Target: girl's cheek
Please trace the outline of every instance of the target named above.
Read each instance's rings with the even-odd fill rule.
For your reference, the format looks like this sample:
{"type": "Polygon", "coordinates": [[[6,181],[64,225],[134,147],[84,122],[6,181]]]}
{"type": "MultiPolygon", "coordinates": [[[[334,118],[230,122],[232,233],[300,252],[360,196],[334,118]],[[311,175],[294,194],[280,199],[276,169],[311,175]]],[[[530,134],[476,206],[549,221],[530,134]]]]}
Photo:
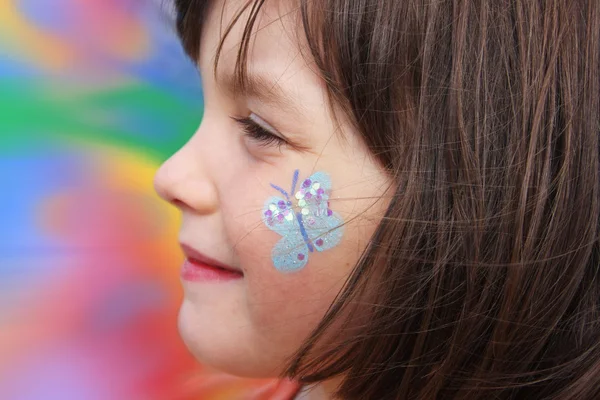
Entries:
{"type": "MultiPolygon", "coordinates": [[[[288,169],[275,176],[271,175],[269,180],[257,171],[248,170],[246,174],[238,174],[238,182],[230,187],[228,194],[223,200],[223,210],[228,233],[239,265],[244,271],[245,296],[252,325],[270,335],[277,334],[281,336],[304,337],[316,325],[343,285],[367,244],[377,224],[377,207],[373,207],[374,200],[380,195],[380,184],[373,180],[373,176],[364,177],[357,173],[349,175],[334,170],[332,174],[331,208],[341,219],[341,223],[345,223],[340,242],[335,246],[322,252],[314,251],[307,254],[307,264],[296,271],[283,272],[275,267],[272,257],[273,248],[283,237],[266,226],[263,216],[265,202],[272,196],[277,194],[270,185],[272,180],[284,187],[291,186],[293,168],[288,169]]],[[[308,177],[299,174],[299,183],[308,177]]]]}
{"type": "Polygon", "coordinates": [[[243,221],[238,219],[238,230],[243,238],[237,242],[236,253],[245,275],[244,280],[248,312],[253,326],[268,337],[273,338],[279,342],[296,341],[302,340],[317,324],[341,288],[360,254],[356,244],[362,240],[357,239],[358,230],[351,226],[347,229],[339,245],[323,252],[311,252],[306,266],[294,272],[283,272],[275,268],[271,255],[273,247],[282,237],[269,229],[260,221],[259,217],[248,217],[243,221]]]}
{"type": "Polygon", "coordinates": [[[283,272],[275,268],[272,258],[272,249],[283,237],[267,227],[261,216],[264,204],[271,194],[264,190],[256,190],[257,196],[245,196],[247,206],[240,209],[236,218],[232,218],[227,221],[229,234],[234,245],[235,256],[239,265],[244,271],[244,281],[248,310],[253,325],[260,329],[272,329],[277,325],[279,332],[286,325],[292,324],[296,330],[305,331],[300,326],[310,324],[309,328],[314,326],[337,292],[339,288],[336,282],[342,281],[347,272],[340,269],[335,257],[340,255],[334,248],[321,253],[317,252],[310,253],[306,266],[294,272],[283,272]]]}

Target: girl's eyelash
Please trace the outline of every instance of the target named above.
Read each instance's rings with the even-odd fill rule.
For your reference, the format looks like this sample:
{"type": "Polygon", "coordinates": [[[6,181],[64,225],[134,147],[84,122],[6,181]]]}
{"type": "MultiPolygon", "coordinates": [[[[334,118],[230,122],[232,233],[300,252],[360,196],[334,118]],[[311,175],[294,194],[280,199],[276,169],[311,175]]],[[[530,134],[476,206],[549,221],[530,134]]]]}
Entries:
{"type": "Polygon", "coordinates": [[[248,117],[244,117],[240,118],[236,117],[230,117],[234,120],[241,126],[247,136],[248,136],[257,142],[259,145],[267,147],[267,146],[274,145],[281,146],[288,143],[282,138],[278,136],[273,134],[264,128],[248,117]]]}

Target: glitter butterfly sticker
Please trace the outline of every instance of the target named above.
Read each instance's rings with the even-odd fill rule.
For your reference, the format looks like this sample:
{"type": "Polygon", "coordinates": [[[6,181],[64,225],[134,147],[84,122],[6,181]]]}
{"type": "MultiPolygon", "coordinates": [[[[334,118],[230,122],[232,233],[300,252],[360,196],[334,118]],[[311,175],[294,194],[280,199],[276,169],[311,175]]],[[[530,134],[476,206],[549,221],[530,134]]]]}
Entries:
{"type": "Polygon", "coordinates": [[[295,271],[305,266],[308,260],[309,253],[316,251],[322,251],[332,248],[340,242],[343,232],[343,221],[339,215],[331,210],[329,200],[331,189],[331,181],[329,175],[324,172],[316,172],[301,183],[297,189],[299,170],[295,170],[292,181],[292,187],[289,193],[277,185],[271,184],[273,188],[281,193],[283,197],[272,196],[265,203],[263,210],[263,220],[266,226],[283,237],[276,243],[272,251],[272,258],[275,268],[281,271],[295,271]]]}

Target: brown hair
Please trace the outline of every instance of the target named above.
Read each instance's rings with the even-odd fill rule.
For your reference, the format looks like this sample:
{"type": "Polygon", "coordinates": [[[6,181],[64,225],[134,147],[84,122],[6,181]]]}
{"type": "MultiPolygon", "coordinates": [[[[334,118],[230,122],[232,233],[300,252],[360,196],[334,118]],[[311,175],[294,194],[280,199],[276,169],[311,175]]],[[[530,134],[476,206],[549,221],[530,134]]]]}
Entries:
{"type": "MultiPolygon", "coordinates": [[[[398,188],[369,246],[327,314],[290,363],[287,374],[305,382],[314,382],[340,375],[344,376],[338,395],[345,399],[600,399],[599,140],[600,124],[600,2],[593,0],[430,1],[426,0],[299,0],[300,18],[312,57],[326,83],[332,104],[342,111],[397,184],[398,188]],[[350,333],[333,342],[326,333],[334,321],[350,333]],[[358,326],[346,315],[367,315],[368,322],[358,326]]],[[[187,53],[196,60],[200,42],[200,29],[207,1],[176,0],[179,13],[178,29],[187,53]]],[[[265,0],[248,1],[249,16],[239,54],[237,71],[242,85],[247,49],[254,22],[265,0]]]]}

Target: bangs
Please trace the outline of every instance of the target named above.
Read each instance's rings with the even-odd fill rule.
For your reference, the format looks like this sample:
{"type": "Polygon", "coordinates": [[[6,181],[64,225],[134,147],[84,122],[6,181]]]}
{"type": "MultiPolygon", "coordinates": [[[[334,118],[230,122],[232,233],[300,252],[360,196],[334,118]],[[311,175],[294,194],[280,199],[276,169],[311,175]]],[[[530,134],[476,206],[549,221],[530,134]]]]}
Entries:
{"type": "Polygon", "coordinates": [[[205,15],[208,9],[209,0],[175,0],[176,15],[177,13],[176,24],[177,32],[180,38],[183,47],[188,56],[196,63],[200,47],[200,40],[202,27],[201,25],[204,20],[205,15]]]}

